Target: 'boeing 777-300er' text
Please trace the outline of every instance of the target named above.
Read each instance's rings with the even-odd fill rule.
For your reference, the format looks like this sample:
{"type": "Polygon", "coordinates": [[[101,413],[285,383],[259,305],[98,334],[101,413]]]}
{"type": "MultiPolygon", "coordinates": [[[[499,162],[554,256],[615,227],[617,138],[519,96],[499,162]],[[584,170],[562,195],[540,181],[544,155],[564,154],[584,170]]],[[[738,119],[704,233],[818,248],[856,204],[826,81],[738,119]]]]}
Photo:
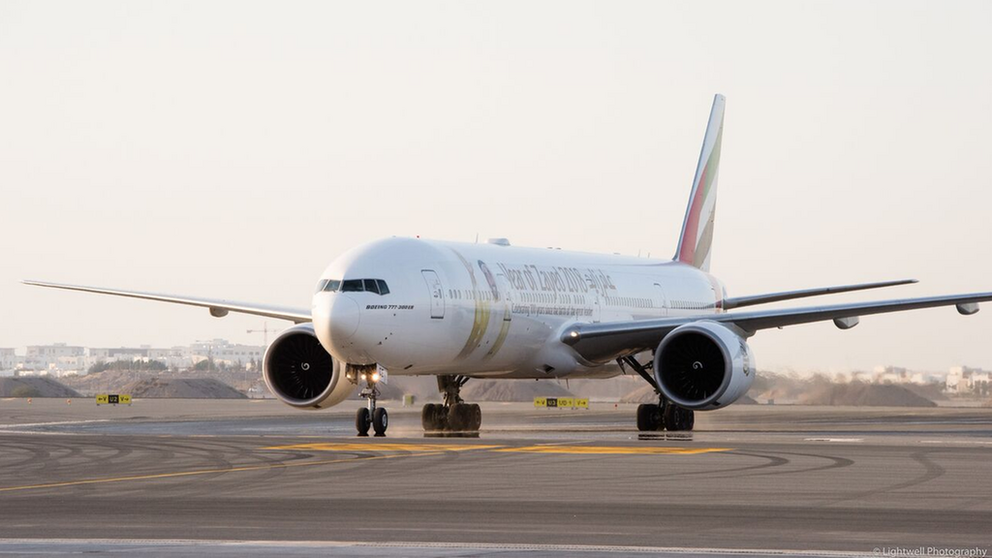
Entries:
{"type": "Polygon", "coordinates": [[[860,316],[940,306],[954,306],[964,316],[978,312],[978,303],[992,300],[992,292],[768,310],[737,310],[771,302],[915,282],[909,279],[728,298],[723,284],[709,273],[725,102],[720,94],[714,100],[674,259],[662,260],[514,247],[501,238],[480,245],[410,238],[388,238],[354,248],[334,260],[321,276],[309,310],[228,301],[31,281],[32,285],[161,301],[208,308],[216,318],[234,312],[289,320],[297,324],[281,333],[266,349],[262,373],[270,391],[287,404],[302,409],[321,409],[341,403],[359,387],[368,404],[358,409],[356,424],[359,435],[385,434],[389,422],[385,408],[377,406],[377,384],[392,375],[435,375],[445,403],[425,405],[422,414],[423,428],[429,431],[478,431],[482,418],[479,406],[462,401],[459,388],[471,378],[570,378],[609,377],[631,369],[657,390],[659,403],[639,406],[636,422],[640,430],[692,430],[695,410],[715,410],[731,404],[747,391],[755,376],[754,358],[746,340],[760,330],[830,320],[843,330],[856,326],[860,316]]]}

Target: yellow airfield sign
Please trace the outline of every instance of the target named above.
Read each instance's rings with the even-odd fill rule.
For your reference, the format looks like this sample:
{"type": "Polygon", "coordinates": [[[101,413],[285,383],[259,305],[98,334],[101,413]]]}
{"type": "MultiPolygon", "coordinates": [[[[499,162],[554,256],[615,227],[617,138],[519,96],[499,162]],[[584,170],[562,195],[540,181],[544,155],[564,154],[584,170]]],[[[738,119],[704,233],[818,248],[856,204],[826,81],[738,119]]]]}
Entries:
{"type": "Polygon", "coordinates": [[[96,405],[117,405],[119,404],[124,405],[131,405],[132,401],[131,396],[127,394],[98,394],[96,397],[96,405]]]}
{"type": "Polygon", "coordinates": [[[588,398],[558,397],[534,397],[534,406],[537,408],[568,408],[575,409],[580,408],[589,409],[589,402],[588,398]]]}

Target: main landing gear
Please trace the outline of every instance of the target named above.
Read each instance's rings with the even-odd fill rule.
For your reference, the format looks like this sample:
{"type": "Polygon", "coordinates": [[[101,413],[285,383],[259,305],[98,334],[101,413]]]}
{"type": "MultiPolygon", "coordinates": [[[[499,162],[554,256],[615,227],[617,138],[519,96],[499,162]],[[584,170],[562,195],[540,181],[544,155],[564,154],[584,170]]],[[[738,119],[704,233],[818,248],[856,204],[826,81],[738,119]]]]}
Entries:
{"type": "Polygon", "coordinates": [[[359,371],[356,380],[365,380],[366,386],[360,391],[360,396],[367,399],[367,407],[358,409],[356,417],[356,428],[360,437],[368,437],[370,426],[376,437],[384,437],[388,424],[388,414],[385,408],[376,406],[377,397],[381,394],[376,386],[379,380],[378,373],[373,370],[359,371]]]}
{"type": "Polygon", "coordinates": [[[446,375],[437,377],[438,387],[444,398],[444,404],[426,404],[422,410],[422,424],[425,432],[460,433],[477,433],[483,420],[480,405],[465,403],[460,396],[460,389],[470,378],[462,376],[446,375]]]}
{"type": "Polygon", "coordinates": [[[659,399],[659,404],[640,404],[637,409],[637,426],[639,431],[658,431],[662,430],[675,431],[692,431],[694,426],[694,411],[680,407],[667,400],[662,396],[655,380],[648,371],[654,364],[642,365],[632,356],[618,358],[618,363],[623,370],[628,365],[653,386],[659,399]]]}

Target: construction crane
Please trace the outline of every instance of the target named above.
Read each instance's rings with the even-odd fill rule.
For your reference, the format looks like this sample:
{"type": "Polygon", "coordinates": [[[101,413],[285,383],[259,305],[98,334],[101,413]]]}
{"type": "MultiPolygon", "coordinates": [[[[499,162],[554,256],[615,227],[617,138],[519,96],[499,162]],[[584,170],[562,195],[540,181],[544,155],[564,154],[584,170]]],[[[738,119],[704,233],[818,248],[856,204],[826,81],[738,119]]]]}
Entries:
{"type": "Polygon", "coordinates": [[[267,327],[267,322],[263,322],[263,329],[248,329],[246,332],[250,334],[255,333],[263,333],[263,344],[266,348],[268,345],[268,333],[277,333],[281,331],[280,329],[271,329],[267,327]]]}

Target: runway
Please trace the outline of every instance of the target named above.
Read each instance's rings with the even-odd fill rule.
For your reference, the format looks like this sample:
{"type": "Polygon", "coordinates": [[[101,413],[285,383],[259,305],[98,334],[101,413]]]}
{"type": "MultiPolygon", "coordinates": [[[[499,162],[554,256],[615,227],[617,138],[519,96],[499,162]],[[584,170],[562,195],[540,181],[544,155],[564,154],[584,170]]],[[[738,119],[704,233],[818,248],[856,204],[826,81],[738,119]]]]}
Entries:
{"type": "Polygon", "coordinates": [[[843,555],[912,548],[988,549],[992,543],[992,409],[854,409],[742,406],[700,416],[694,433],[638,437],[630,406],[594,405],[592,411],[536,410],[526,405],[485,405],[483,431],[477,439],[425,438],[419,428],[419,410],[391,409],[390,437],[360,439],[351,435],[353,408],[301,414],[272,402],[139,401],[131,408],[99,408],[86,404],[36,400],[29,408],[19,399],[0,401],[0,553],[123,551],[168,555],[196,553],[243,555],[335,553],[348,556],[415,555],[475,556],[532,553],[547,556],[661,553],[674,555],[763,553],[843,555]]]}

